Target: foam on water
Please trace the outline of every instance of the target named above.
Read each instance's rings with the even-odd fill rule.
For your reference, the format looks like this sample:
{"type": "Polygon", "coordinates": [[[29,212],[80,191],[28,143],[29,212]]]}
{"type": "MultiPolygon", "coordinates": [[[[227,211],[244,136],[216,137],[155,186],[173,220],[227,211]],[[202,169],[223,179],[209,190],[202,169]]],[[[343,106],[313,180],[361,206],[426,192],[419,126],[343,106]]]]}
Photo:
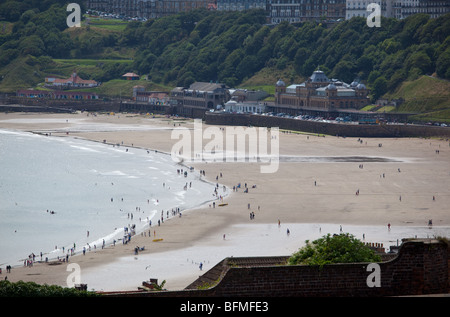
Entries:
{"type": "Polygon", "coordinates": [[[41,251],[49,259],[66,254],[75,244],[76,252],[80,252],[83,246],[100,247],[104,239],[107,245],[115,240],[119,242],[125,232],[123,228],[134,224],[138,232],[144,230],[150,221],[157,222],[163,210],[166,219],[166,212],[176,208],[183,210],[192,208],[213,199],[214,184],[202,181],[197,171],[188,172],[187,177],[176,171],[187,167],[175,164],[169,155],[141,149],[110,145],[67,137],[49,137],[23,132],[0,130],[0,264],[20,265],[29,254],[33,253],[39,258],[41,251]],[[192,187],[183,188],[192,181],[192,187]]]}

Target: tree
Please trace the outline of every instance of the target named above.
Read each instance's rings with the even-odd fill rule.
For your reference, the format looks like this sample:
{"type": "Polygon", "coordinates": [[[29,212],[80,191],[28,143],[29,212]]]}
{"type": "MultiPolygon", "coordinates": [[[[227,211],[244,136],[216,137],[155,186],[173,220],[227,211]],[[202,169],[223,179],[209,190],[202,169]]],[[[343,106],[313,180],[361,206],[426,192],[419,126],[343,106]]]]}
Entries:
{"type": "Polygon", "coordinates": [[[298,75],[303,73],[303,65],[306,61],[307,60],[310,53],[308,50],[303,47],[300,47],[297,51],[294,58],[294,67],[298,75]]]}
{"type": "Polygon", "coordinates": [[[20,18],[25,6],[19,2],[14,1],[9,1],[0,5],[0,16],[4,16],[4,18],[8,21],[16,21],[20,18]]]}
{"type": "Polygon", "coordinates": [[[352,235],[347,233],[337,235],[336,234],[332,236],[329,234],[312,242],[306,241],[306,245],[290,257],[287,262],[288,265],[295,265],[302,264],[322,266],[326,264],[343,263],[379,262],[381,259],[374,251],[352,235]]]}
{"type": "Polygon", "coordinates": [[[438,75],[439,76],[446,79],[450,79],[450,48],[447,48],[440,56],[437,60],[436,66],[436,70],[438,75]]]}
{"type": "Polygon", "coordinates": [[[413,53],[412,53],[406,61],[407,67],[410,68],[418,68],[421,72],[421,74],[431,73],[432,71],[432,64],[431,60],[427,54],[425,52],[421,51],[417,51],[413,53]]]}
{"type": "Polygon", "coordinates": [[[372,94],[373,92],[373,98],[372,96],[373,101],[377,101],[376,100],[387,92],[387,81],[384,76],[379,76],[375,81],[373,85],[372,94]]]}
{"type": "Polygon", "coordinates": [[[238,75],[240,79],[247,78],[245,77],[250,77],[261,67],[260,62],[255,55],[248,55],[243,57],[237,68],[236,74],[238,75]]]}
{"type": "Polygon", "coordinates": [[[338,62],[334,68],[332,75],[335,76],[332,78],[339,78],[339,79],[344,81],[345,82],[351,82],[355,77],[355,67],[353,62],[347,59],[343,58],[338,62]]]}
{"type": "Polygon", "coordinates": [[[395,72],[390,79],[387,85],[390,92],[394,92],[401,84],[405,79],[407,77],[404,70],[400,70],[396,72],[395,72]]]}
{"type": "Polygon", "coordinates": [[[44,53],[45,47],[45,46],[42,40],[36,35],[30,35],[32,36],[24,37],[19,46],[19,49],[22,55],[32,55],[37,57],[42,55],[44,53]]]}

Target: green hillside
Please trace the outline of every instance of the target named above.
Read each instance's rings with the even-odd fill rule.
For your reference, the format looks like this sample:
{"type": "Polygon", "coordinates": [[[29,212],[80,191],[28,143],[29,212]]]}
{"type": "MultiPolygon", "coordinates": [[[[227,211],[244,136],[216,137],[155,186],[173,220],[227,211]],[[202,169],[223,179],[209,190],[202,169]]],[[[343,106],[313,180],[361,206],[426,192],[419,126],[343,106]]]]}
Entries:
{"type": "Polygon", "coordinates": [[[271,94],[275,82],[280,78],[289,84],[301,82],[319,67],[331,78],[337,78],[349,83],[358,77],[370,88],[372,101],[382,97],[402,98],[407,101],[395,111],[420,112],[446,117],[449,106],[444,91],[450,79],[450,13],[434,20],[423,14],[417,14],[403,20],[382,18],[380,28],[369,28],[364,18],[355,18],[335,24],[315,23],[267,25],[265,10],[251,10],[240,12],[227,12],[198,10],[143,22],[128,22],[84,16],[81,28],[66,28],[66,1],[48,0],[44,2],[7,0],[0,4],[0,50],[0,92],[13,92],[19,88],[35,87],[44,81],[45,75],[68,77],[75,69],[84,79],[94,79],[103,83],[98,91],[105,95],[129,95],[130,83],[120,79],[123,73],[134,72],[148,78],[145,85],[167,89],[177,86],[187,86],[196,81],[218,81],[233,87],[264,88],[271,94]],[[434,79],[440,85],[424,82],[433,75],[440,79],[434,79]]]}
{"type": "Polygon", "coordinates": [[[399,112],[420,113],[420,115],[413,116],[413,119],[424,121],[443,121],[450,122],[450,81],[427,76],[422,76],[416,80],[403,82],[395,92],[390,94],[386,94],[386,97],[393,99],[402,99],[405,101],[393,111],[399,112]]]}
{"type": "Polygon", "coordinates": [[[105,97],[118,98],[124,98],[128,99],[132,97],[132,90],[134,86],[138,85],[143,86],[146,90],[159,91],[170,91],[173,87],[166,86],[159,84],[154,83],[150,81],[144,79],[129,81],[121,79],[114,79],[109,81],[108,81],[97,87],[93,88],[77,89],[77,91],[83,91],[94,92],[100,95],[105,97]]]}

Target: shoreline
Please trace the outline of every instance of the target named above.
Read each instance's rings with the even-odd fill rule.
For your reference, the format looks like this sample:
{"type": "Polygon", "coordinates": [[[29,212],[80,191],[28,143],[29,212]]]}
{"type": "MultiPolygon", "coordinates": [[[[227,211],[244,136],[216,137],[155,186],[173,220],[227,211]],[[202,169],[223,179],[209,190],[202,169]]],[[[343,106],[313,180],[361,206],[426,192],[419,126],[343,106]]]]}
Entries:
{"type": "MultiPolygon", "coordinates": [[[[448,183],[450,152],[448,141],[431,139],[368,139],[363,143],[356,142],[356,138],[316,137],[298,134],[280,133],[280,154],[295,157],[359,156],[364,157],[400,158],[401,162],[287,162],[281,162],[276,174],[260,174],[258,163],[228,163],[196,162],[191,164],[195,170],[206,170],[206,181],[215,184],[215,177],[223,173],[218,182],[230,189],[239,183],[249,183],[249,193],[230,191],[225,200],[227,206],[213,208],[206,205],[183,212],[182,218],[174,217],[155,229],[157,238],[163,238],[158,242],[149,241],[149,237],[134,235],[131,245],[108,247],[86,255],[78,254],[71,258],[69,262],[77,262],[85,273],[98,270],[108,264],[116,263],[124,257],[132,257],[135,245],[145,245],[145,250],[139,256],[187,250],[215,238],[215,244],[223,242],[223,234],[232,239],[238,225],[273,226],[280,218],[282,224],[333,224],[347,226],[378,226],[382,229],[389,222],[394,227],[426,227],[427,219],[432,217],[435,228],[450,226],[450,215],[445,211],[450,202],[450,196],[448,183]],[[249,220],[250,210],[256,215],[254,220],[249,220]],[[437,196],[436,201],[431,201],[431,196],[437,196]],[[360,195],[355,195],[356,189],[360,190],[360,195]],[[364,168],[358,168],[358,164],[364,164],[364,168]],[[432,153],[439,148],[440,154],[432,153]],[[398,199],[399,194],[403,199],[401,203],[398,199]],[[381,178],[384,172],[387,178],[381,178]],[[396,172],[399,167],[403,172],[396,172]]],[[[115,116],[103,115],[86,117],[86,114],[0,114],[0,128],[15,128],[22,131],[43,131],[53,128],[52,136],[65,136],[65,129],[73,128],[72,119],[80,120],[74,127],[87,123],[115,125],[142,125],[143,129],[109,131],[69,132],[69,136],[103,143],[104,139],[111,144],[124,142],[124,146],[152,149],[168,154],[175,140],[171,140],[169,126],[174,126],[175,122],[186,127],[192,127],[192,119],[171,120],[167,118],[149,118],[144,116],[119,114],[115,116]],[[145,124],[162,129],[146,130],[145,124]]],[[[23,280],[65,286],[67,277],[66,265],[49,265],[39,263],[30,268],[15,267],[8,276],[9,281],[23,280]]],[[[168,281],[166,287],[173,290],[195,281],[179,278],[173,283],[168,281]]],[[[220,253],[222,246],[214,245],[209,252],[220,253]]],[[[263,250],[264,246],[255,241],[255,250],[263,250]]],[[[151,276],[140,278],[144,281],[151,276]]],[[[195,273],[199,276],[198,267],[195,273]]]]}
{"type": "MultiPolygon", "coordinates": [[[[102,240],[105,242],[104,247],[111,247],[116,244],[122,244],[121,230],[119,225],[114,231],[108,232],[103,236],[99,236],[85,244],[80,244],[78,240],[76,244],[78,248],[71,257],[81,254],[80,248],[86,248],[86,253],[91,252],[90,244],[95,251],[102,251],[102,240]]],[[[47,264],[52,265],[56,262],[65,261],[66,253],[63,251],[65,247],[61,246],[52,250],[45,250],[45,252],[36,252],[36,250],[31,250],[30,253],[35,255],[35,260],[32,261],[36,264],[47,264]]],[[[209,196],[209,192],[204,192],[205,198],[194,205],[188,202],[190,206],[178,208],[179,210],[175,213],[173,207],[170,217],[167,209],[167,216],[163,222],[174,218],[179,217],[181,213],[185,213],[194,210],[204,208],[210,204],[219,200],[219,197],[209,196]]],[[[32,131],[12,130],[8,129],[3,131],[20,134],[22,133],[33,134],[45,137],[67,138],[87,142],[98,143],[107,146],[120,146],[117,144],[101,142],[81,137],[74,137],[66,135],[49,135],[45,133],[37,131],[32,131]]],[[[157,226],[154,224],[158,221],[158,217],[155,213],[151,218],[147,217],[145,221],[139,217],[139,222],[144,225],[138,225],[132,231],[132,237],[142,235],[151,229],[157,226]],[[150,228],[149,220],[153,220],[153,226],[150,228]]],[[[174,163],[171,167],[176,168],[181,167],[180,171],[190,171],[187,173],[193,175],[195,181],[207,184],[214,188],[216,184],[202,177],[199,171],[190,170],[190,167],[182,163],[174,163]]],[[[137,146],[121,145],[125,149],[136,149],[141,151],[154,152],[155,155],[163,155],[171,157],[169,153],[137,146]]],[[[30,259],[24,255],[22,259],[18,259],[12,262],[8,262],[0,263],[0,268],[4,268],[6,264],[14,268],[20,268],[25,261],[30,259]]],[[[225,187],[220,192],[220,197],[225,198],[229,195],[231,189],[225,187]]],[[[65,249],[71,249],[67,245],[65,249]]]]}

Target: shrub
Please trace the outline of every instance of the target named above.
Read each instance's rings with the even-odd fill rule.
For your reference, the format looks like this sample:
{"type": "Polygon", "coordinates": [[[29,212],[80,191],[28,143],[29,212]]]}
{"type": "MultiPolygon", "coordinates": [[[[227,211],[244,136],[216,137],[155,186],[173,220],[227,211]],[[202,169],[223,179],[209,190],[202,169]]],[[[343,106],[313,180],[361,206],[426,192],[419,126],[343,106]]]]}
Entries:
{"type": "Polygon", "coordinates": [[[99,296],[96,292],[84,291],[78,290],[74,288],[66,288],[59,286],[46,284],[42,285],[32,282],[27,282],[19,281],[14,283],[6,280],[2,280],[4,281],[0,281],[0,297],[84,297],[99,296]]]}
{"type": "Polygon", "coordinates": [[[322,266],[326,264],[339,263],[379,262],[381,259],[379,255],[376,255],[374,251],[352,235],[347,233],[343,234],[335,235],[332,236],[329,234],[312,242],[306,241],[306,245],[290,257],[287,262],[290,265],[304,264],[311,265],[318,265],[322,266]]]}

